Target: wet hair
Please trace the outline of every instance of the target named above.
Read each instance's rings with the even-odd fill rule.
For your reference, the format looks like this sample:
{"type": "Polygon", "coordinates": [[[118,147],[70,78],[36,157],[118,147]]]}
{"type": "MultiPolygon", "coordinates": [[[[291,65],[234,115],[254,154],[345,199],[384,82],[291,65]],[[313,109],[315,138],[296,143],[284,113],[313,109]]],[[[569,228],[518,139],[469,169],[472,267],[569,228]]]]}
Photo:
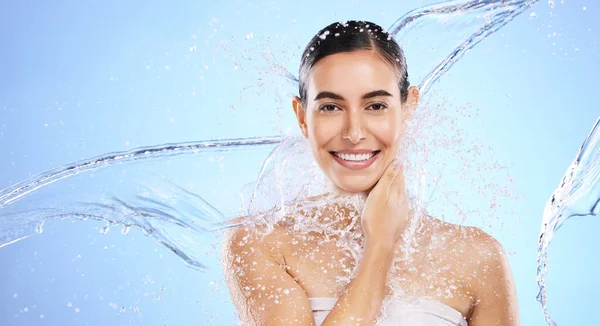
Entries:
{"type": "Polygon", "coordinates": [[[299,73],[299,94],[302,101],[303,107],[306,107],[307,99],[307,81],[310,70],[315,63],[327,56],[344,52],[350,52],[360,50],[365,50],[376,51],[386,63],[390,64],[396,70],[399,81],[399,86],[402,104],[406,101],[408,94],[408,90],[409,84],[406,60],[403,51],[393,37],[380,26],[374,23],[366,21],[345,21],[333,23],[318,32],[307,45],[302,55],[299,73]]]}

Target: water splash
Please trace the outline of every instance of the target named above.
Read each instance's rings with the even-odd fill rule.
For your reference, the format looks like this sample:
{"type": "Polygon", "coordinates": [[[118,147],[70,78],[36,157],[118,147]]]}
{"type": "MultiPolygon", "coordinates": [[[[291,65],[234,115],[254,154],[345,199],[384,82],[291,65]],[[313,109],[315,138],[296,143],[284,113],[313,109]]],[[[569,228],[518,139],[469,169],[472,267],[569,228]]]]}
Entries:
{"type": "Polygon", "coordinates": [[[551,317],[547,308],[546,285],[545,279],[548,272],[548,248],[555,234],[565,222],[576,217],[587,216],[597,216],[600,211],[600,117],[599,117],[561,181],[558,187],[550,197],[545,207],[538,246],[538,256],[537,281],[539,289],[537,299],[543,306],[546,321],[551,325],[557,325],[551,317]]]}
{"type": "MultiPolygon", "coordinates": [[[[446,2],[414,10],[397,20],[389,29],[389,33],[393,35],[402,46],[407,38],[414,37],[410,32],[421,28],[426,24],[431,24],[435,20],[442,23],[447,34],[461,32],[468,36],[457,43],[449,52],[443,52],[445,56],[440,62],[433,61],[434,67],[423,70],[429,72],[419,84],[420,91],[425,94],[435,82],[442,76],[472,48],[510,22],[519,15],[539,1],[540,0],[496,1],[492,0],[484,1],[458,1],[446,2]],[[452,19],[458,15],[462,19],[452,19]]],[[[435,43],[437,47],[454,39],[443,34],[441,41],[435,43]]]]}
{"type": "MultiPolygon", "coordinates": [[[[143,147],[137,148],[130,151],[115,152],[104,154],[88,159],[68,164],[46,172],[41,173],[21,182],[0,191],[0,209],[43,187],[45,187],[57,181],[74,176],[81,173],[88,172],[113,165],[142,161],[161,159],[187,154],[196,154],[200,152],[218,152],[235,150],[240,149],[252,148],[277,144],[281,141],[281,137],[273,136],[255,137],[239,139],[232,139],[210,140],[143,147]]],[[[0,236],[0,241],[5,239],[0,236]]]]}
{"type": "Polygon", "coordinates": [[[126,186],[122,184],[108,186],[109,189],[118,189],[121,193],[102,199],[103,194],[98,193],[102,181],[96,178],[97,186],[90,189],[85,189],[86,180],[77,188],[87,196],[69,196],[64,203],[60,203],[61,199],[53,197],[49,203],[29,205],[37,199],[34,195],[39,193],[50,185],[57,187],[57,181],[63,181],[102,170],[110,173],[110,167],[119,166],[127,167],[142,162],[158,162],[180,157],[196,159],[215,153],[228,152],[245,153],[271,149],[281,142],[281,137],[255,137],[255,138],[203,141],[136,148],[126,152],[114,152],[60,167],[38,175],[0,191],[0,248],[41,232],[45,221],[69,218],[101,221],[107,223],[100,232],[105,233],[113,226],[121,225],[127,228],[134,227],[153,237],[181,258],[185,263],[194,268],[204,269],[202,262],[206,254],[206,243],[210,233],[228,227],[224,216],[203,198],[163,178],[148,173],[143,175],[141,183],[126,186]],[[24,202],[24,208],[17,205],[26,198],[31,200],[24,202]]]}
{"type": "MultiPolygon", "coordinates": [[[[9,210],[15,203],[26,198],[51,184],[85,173],[120,164],[130,164],[164,159],[169,157],[221,151],[232,152],[250,150],[260,146],[276,147],[272,155],[287,153],[280,136],[227,140],[219,140],[169,144],[140,148],[126,152],[110,153],[70,164],[42,173],[15,185],[0,191],[0,247],[40,232],[45,220],[72,217],[87,219],[95,219],[107,222],[106,230],[116,224],[142,229],[183,259],[186,263],[195,268],[202,269],[202,256],[204,248],[196,239],[228,226],[224,223],[228,218],[204,199],[173,184],[159,187],[150,185],[135,198],[128,200],[112,197],[104,203],[90,203],[71,204],[68,209],[39,209],[16,212],[9,210]],[[171,198],[178,198],[177,203],[169,203],[169,196],[164,196],[164,192],[170,192],[171,198]]],[[[438,79],[442,76],[472,48],[539,1],[537,0],[475,0],[447,2],[414,10],[397,20],[388,30],[402,46],[409,50],[415,43],[419,29],[434,24],[444,28],[436,37],[441,37],[440,42],[428,42],[421,37],[421,42],[439,45],[440,58],[426,63],[427,67],[419,70],[428,72],[417,83],[423,94],[427,93],[438,79]],[[457,39],[445,35],[455,36],[464,33],[457,39]]],[[[586,142],[560,187],[555,193],[546,208],[540,243],[538,278],[540,293],[537,299],[545,305],[545,286],[544,277],[547,272],[547,248],[555,232],[570,217],[581,213],[573,209],[582,203],[589,203],[591,197],[582,195],[591,189],[598,193],[598,124],[586,142]],[[591,163],[594,169],[583,168],[591,163]]],[[[269,160],[274,158],[270,155],[256,185],[248,190],[250,212],[258,214],[261,208],[271,205],[287,207],[289,203],[315,191],[310,185],[298,184],[292,188],[281,187],[281,181],[276,189],[259,187],[266,182],[263,177],[272,176],[269,160]],[[271,197],[265,195],[274,190],[281,191],[277,196],[271,197]]],[[[278,73],[290,81],[297,82],[297,78],[285,69],[279,69],[278,73]]],[[[591,211],[595,215],[598,206],[596,200],[591,211]]],[[[277,158],[277,162],[286,162],[284,158],[277,158]]],[[[547,322],[553,323],[547,312],[547,322]]]]}
{"type": "MultiPolygon", "coordinates": [[[[477,0],[473,1],[452,1],[413,10],[395,22],[388,31],[403,45],[425,23],[443,22],[442,27],[447,34],[459,29],[467,36],[449,51],[449,55],[445,51],[440,61],[432,60],[434,66],[419,84],[423,93],[427,92],[432,84],[446,72],[470,49],[538,1],[539,0],[490,0],[486,1],[477,0]],[[450,22],[460,27],[448,29],[450,22]]],[[[172,156],[193,154],[202,151],[234,151],[257,146],[278,144],[282,138],[277,136],[239,139],[190,142],[192,143],[177,143],[138,148],[130,151],[104,154],[93,158],[72,163],[34,176],[22,182],[0,191],[0,209],[9,205],[42,188],[61,180],[83,173],[118,164],[147,160],[157,160],[172,156]]],[[[11,228],[3,227],[0,236],[0,243],[7,244],[19,239],[12,232],[17,225],[6,223],[7,219],[3,219],[4,225],[11,228]]],[[[297,82],[297,78],[283,68],[277,71],[293,82],[297,82]]]]}
{"type": "MultiPolygon", "coordinates": [[[[440,78],[472,48],[504,26],[526,10],[536,4],[540,0],[484,0],[462,1],[448,1],[433,5],[422,7],[409,12],[400,18],[389,27],[388,33],[393,36],[404,50],[408,59],[409,76],[418,76],[421,80],[417,83],[421,93],[426,94],[434,83],[440,78]],[[423,52],[430,48],[434,43],[439,57],[430,60],[420,67],[413,59],[421,57],[421,55],[415,55],[411,57],[410,52],[423,52]],[[423,37],[421,29],[427,26],[435,26],[435,40],[430,37],[423,37]],[[416,71],[428,72],[421,77],[416,71]]],[[[273,62],[275,72],[285,77],[297,86],[299,81],[295,75],[273,62]]]]}

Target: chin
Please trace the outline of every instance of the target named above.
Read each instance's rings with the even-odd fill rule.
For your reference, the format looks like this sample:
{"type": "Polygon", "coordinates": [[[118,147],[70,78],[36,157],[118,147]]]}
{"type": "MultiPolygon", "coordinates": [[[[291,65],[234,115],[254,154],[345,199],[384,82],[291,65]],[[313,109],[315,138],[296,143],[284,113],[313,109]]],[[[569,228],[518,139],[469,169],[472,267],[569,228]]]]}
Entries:
{"type": "Polygon", "coordinates": [[[362,178],[355,180],[351,180],[355,178],[345,178],[343,180],[337,179],[332,180],[333,183],[338,190],[345,193],[352,193],[350,194],[361,193],[369,192],[375,185],[377,180],[372,181],[370,180],[366,180],[362,178]]]}

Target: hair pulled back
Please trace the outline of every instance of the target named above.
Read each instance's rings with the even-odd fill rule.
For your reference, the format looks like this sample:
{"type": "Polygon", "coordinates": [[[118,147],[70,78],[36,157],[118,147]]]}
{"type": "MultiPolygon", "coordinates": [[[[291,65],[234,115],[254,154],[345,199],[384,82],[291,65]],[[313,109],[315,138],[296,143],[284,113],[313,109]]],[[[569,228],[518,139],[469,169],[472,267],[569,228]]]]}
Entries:
{"type": "Polygon", "coordinates": [[[367,50],[377,52],[383,60],[395,69],[398,77],[401,100],[402,104],[406,101],[408,94],[408,90],[409,84],[406,60],[403,51],[393,37],[380,26],[374,23],[366,21],[355,21],[336,22],[329,25],[318,32],[310,41],[303,52],[299,72],[299,94],[304,107],[306,107],[307,99],[307,80],[311,69],[315,63],[327,56],[344,52],[350,52],[360,50],[367,50]]]}

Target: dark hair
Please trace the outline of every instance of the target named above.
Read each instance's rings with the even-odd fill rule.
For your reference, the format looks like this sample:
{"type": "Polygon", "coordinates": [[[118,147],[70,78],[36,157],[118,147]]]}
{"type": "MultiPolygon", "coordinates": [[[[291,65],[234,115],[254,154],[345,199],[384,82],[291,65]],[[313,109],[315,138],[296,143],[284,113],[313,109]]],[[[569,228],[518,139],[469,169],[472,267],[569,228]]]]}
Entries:
{"type": "Polygon", "coordinates": [[[365,21],[345,21],[333,23],[319,31],[308,44],[302,55],[299,73],[299,94],[304,107],[306,107],[307,88],[306,83],[310,70],[315,63],[327,56],[343,52],[350,52],[358,50],[372,50],[377,52],[382,58],[386,62],[396,69],[398,76],[401,101],[405,102],[407,98],[409,85],[407,67],[406,61],[402,50],[393,37],[380,26],[371,22],[365,21]]]}

